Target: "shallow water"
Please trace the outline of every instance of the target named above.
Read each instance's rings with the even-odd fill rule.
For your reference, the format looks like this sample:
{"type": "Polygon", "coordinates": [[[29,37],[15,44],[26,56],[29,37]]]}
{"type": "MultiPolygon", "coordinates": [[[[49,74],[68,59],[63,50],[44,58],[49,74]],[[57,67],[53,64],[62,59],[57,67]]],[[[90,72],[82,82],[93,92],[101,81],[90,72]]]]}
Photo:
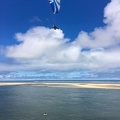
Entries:
{"type": "Polygon", "coordinates": [[[0,87],[0,120],[120,120],[120,90],[116,90],[96,89],[90,89],[70,88],[59,88],[49,87],[29,86],[6,86],[8,87],[3,86],[5,87],[0,87]],[[45,116],[44,113],[48,113],[45,116]]]}

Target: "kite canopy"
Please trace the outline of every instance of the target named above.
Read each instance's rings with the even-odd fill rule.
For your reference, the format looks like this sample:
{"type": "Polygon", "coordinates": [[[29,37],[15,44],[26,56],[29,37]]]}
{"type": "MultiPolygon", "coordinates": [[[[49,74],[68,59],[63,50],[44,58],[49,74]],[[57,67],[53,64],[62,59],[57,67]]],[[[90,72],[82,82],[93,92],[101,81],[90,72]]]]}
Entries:
{"type": "Polygon", "coordinates": [[[57,14],[60,10],[60,0],[48,0],[52,9],[53,13],[53,14],[57,14]]]}

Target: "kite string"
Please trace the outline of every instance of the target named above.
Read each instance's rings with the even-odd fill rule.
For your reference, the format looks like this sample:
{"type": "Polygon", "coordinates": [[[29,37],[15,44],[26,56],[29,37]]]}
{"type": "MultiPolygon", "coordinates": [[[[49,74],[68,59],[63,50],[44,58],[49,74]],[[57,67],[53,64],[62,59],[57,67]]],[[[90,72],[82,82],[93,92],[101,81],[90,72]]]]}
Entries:
{"type": "Polygon", "coordinates": [[[57,15],[53,14],[53,25],[56,25],[56,16],[57,15]]]}

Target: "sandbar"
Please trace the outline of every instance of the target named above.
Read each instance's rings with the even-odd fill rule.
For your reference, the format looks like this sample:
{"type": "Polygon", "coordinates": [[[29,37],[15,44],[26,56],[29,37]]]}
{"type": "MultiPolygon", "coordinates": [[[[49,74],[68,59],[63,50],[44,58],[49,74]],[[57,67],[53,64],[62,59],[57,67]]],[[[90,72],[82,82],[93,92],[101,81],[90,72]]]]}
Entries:
{"type": "Polygon", "coordinates": [[[40,86],[45,87],[58,87],[73,88],[92,88],[107,89],[120,89],[120,84],[108,84],[94,83],[63,83],[59,82],[61,83],[55,82],[57,83],[53,82],[55,83],[47,82],[0,82],[0,86],[24,86],[22,85],[27,86],[38,86],[42,87],[40,86]]]}

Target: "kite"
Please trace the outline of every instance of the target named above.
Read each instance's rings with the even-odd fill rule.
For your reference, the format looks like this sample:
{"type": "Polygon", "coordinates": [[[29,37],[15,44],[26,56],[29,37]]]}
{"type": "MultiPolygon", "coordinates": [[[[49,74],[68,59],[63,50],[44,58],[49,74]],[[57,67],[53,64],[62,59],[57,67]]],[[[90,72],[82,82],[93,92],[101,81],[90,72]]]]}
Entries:
{"type": "MultiPolygon", "coordinates": [[[[53,12],[53,15],[57,14],[60,10],[60,0],[48,0],[53,12]]],[[[54,22],[53,28],[54,30],[59,29],[55,24],[54,22]]]]}

